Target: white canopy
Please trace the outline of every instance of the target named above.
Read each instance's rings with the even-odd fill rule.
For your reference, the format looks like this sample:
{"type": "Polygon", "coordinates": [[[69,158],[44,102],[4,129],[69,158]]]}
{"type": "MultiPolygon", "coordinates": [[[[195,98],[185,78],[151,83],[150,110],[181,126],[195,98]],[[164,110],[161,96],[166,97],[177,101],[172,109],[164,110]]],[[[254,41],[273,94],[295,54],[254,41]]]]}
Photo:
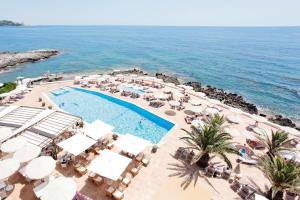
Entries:
{"type": "Polygon", "coordinates": [[[172,90],[168,88],[164,88],[163,87],[162,92],[167,94],[171,93],[172,90]]]}
{"type": "Polygon", "coordinates": [[[180,105],[180,102],[174,100],[170,100],[172,101],[169,101],[169,103],[171,106],[175,106],[175,107],[180,105]]]}
{"type": "Polygon", "coordinates": [[[25,163],[39,156],[41,151],[41,148],[35,145],[29,144],[27,144],[20,149],[15,152],[13,157],[17,160],[22,163],[25,163]]]}
{"type": "Polygon", "coordinates": [[[6,179],[7,178],[13,174],[19,169],[20,165],[19,161],[13,158],[10,158],[0,161],[0,180],[6,179]]]}
{"type": "Polygon", "coordinates": [[[236,137],[240,136],[241,134],[237,129],[229,127],[225,127],[227,128],[224,128],[224,132],[229,133],[231,136],[236,137]]]}
{"type": "Polygon", "coordinates": [[[12,153],[20,149],[27,144],[26,140],[25,139],[20,137],[15,137],[17,138],[13,138],[7,141],[1,145],[1,151],[5,153],[12,153]]]}
{"type": "Polygon", "coordinates": [[[159,92],[155,93],[154,92],[154,97],[158,99],[167,99],[169,95],[159,92]]]}
{"type": "Polygon", "coordinates": [[[81,130],[85,133],[84,134],[90,137],[95,140],[97,140],[101,138],[109,133],[111,133],[114,128],[114,127],[102,121],[98,120],[97,120],[90,124],[86,124],[88,125],[81,130]]]}
{"type": "Polygon", "coordinates": [[[198,106],[193,106],[187,109],[197,114],[202,113],[203,112],[203,108],[198,106]]]}
{"type": "Polygon", "coordinates": [[[14,134],[13,130],[11,129],[13,128],[5,127],[0,127],[0,142],[5,140],[13,136],[14,134]]]}
{"type": "Polygon", "coordinates": [[[43,200],[72,200],[76,194],[77,186],[75,182],[72,178],[60,177],[50,181],[46,187],[44,189],[42,195],[40,199],[43,200]]]}
{"type": "Polygon", "coordinates": [[[207,95],[205,93],[201,92],[193,92],[193,94],[199,97],[205,97],[207,95]]]}
{"type": "Polygon", "coordinates": [[[141,152],[149,145],[150,145],[150,142],[141,138],[135,136],[130,134],[127,134],[121,137],[121,138],[114,142],[115,146],[116,146],[122,150],[129,153],[134,155],[135,156],[137,155],[141,152]]]}
{"type": "Polygon", "coordinates": [[[237,115],[229,115],[226,117],[229,122],[238,124],[242,123],[242,122],[241,118],[237,115]]]}
{"type": "Polygon", "coordinates": [[[128,158],[121,155],[108,150],[103,150],[99,156],[94,159],[88,167],[88,171],[89,170],[102,176],[112,180],[117,180],[127,167],[131,161],[132,160],[128,158]]]}
{"type": "Polygon", "coordinates": [[[213,115],[219,113],[219,111],[215,108],[206,108],[203,113],[207,115],[213,115]]]}
{"type": "Polygon", "coordinates": [[[62,148],[69,153],[74,154],[72,155],[76,156],[80,154],[84,151],[86,150],[96,143],[97,141],[90,138],[82,134],[78,133],[71,137],[57,144],[58,146],[62,148]]]}
{"type": "Polygon", "coordinates": [[[173,96],[175,99],[179,99],[184,97],[184,94],[181,93],[177,91],[178,92],[173,92],[173,96]]]}
{"type": "Polygon", "coordinates": [[[25,173],[28,178],[33,180],[42,179],[50,175],[54,170],[56,166],[56,162],[55,161],[52,157],[48,156],[42,156],[34,159],[26,166],[25,173]]]}
{"type": "Polygon", "coordinates": [[[202,101],[201,100],[193,99],[189,101],[190,104],[194,106],[197,106],[202,104],[202,101]]]}
{"type": "Polygon", "coordinates": [[[204,121],[200,120],[194,120],[190,123],[195,127],[198,128],[203,127],[206,123],[204,121]]]}

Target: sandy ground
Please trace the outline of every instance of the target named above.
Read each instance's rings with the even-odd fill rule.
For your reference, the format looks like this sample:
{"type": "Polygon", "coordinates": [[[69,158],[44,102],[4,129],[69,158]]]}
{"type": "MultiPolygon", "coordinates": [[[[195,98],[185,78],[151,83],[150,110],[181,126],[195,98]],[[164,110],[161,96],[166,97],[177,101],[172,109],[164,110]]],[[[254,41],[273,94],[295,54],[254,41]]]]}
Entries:
{"type": "MultiPolygon", "coordinates": [[[[194,166],[187,166],[173,158],[174,152],[180,147],[186,145],[179,139],[186,134],[180,129],[184,128],[189,130],[190,126],[185,123],[184,118],[187,115],[182,111],[176,111],[176,116],[167,116],[164,111],[170,110],[170,106],[166,102],[166,105],[160,108],[153,108],[149,106],[147,101],[139,99],[132,99],[129,97],[121,97],[120,93],[114,94],[105,93],[136,104],[147,109],[152,112],[173,122],[177,125],[171,132],[165,136],[159,144],[159,149],[157,153],[151,155],[151,161],[149,166],[142,169],[125,191],[125,200],[146,200],[155,199],[159,200],[172,199],[180,200],[187,199],[200,199],[204,200],[217,199],[241,199],[234,191],[230,189],[230,184],[226,180],[219,178],[207,178],[199,173],[199,169],[194,166]],[[189,184],[185,183],[192,182],[189,184]]],[[[19,105],[41,107],[41,103],[37,99],[41,97],[47,106],[52,105],[54,109],[58,108],[47,98],[46,94],[50,91],[65,86],[73,86],[73,81],[65,81],[63,82],[58,82],[42,85],[36,85],[30,93],[26,94],[25,98],[16,103],[19,105]]],[[[269,186],[268,182],[261,172],[255,167],[241,164],[241,170],[243,177],[243,181],[256,188],[260,191],[265,191],[269,186]]],[[[97,188],[89,183],[86,176],[78,177],[74,176],[73,172],[66,172],[57,167],[58,171],[67,176],[73,176],[77,183],[79,191],[95,200],[106,199],[101,193],[101,189],[97,188]]],[[[247,134],[251,134],[247,129],[248,124],[255,124],[254,120],[243,114],[235,113],[231,110],[220,107],[223,115],[237,114],[243,123],[239,124],[227,124],[239,131],[240,135],[234,137],[234,141],[240,144],[245,144],[247,134]]],[[[20,174],[16,180],[15,189],[8,199],[35,199],[31,185],[25,183],[20,174]]],[[[228,155],[234,167],[237,165],[237,155],[228,155]]],[[[275,129],[262,123],[258,126],[267,130],[275,129]]],[[[253,151],[257,156],[265,152],[262,151],[253,151]]],[[[89,90],[100,91],[96,87],[89,90]]],[[[218,158],[213,162],[221,162],[218,158]]],[[[196,100],[196,97],[191,98],[196,100]]]]}

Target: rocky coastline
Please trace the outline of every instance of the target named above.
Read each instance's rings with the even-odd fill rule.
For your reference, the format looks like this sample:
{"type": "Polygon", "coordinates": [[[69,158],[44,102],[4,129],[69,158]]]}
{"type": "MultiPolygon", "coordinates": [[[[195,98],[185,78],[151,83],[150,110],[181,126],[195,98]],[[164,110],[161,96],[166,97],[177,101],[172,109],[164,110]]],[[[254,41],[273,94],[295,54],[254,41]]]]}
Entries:
{"type": "Polygon", "coordinates": [[[0,52],[0,70],[8,70],[13,67],[20,64],[27,63],[31,63],[46,59],[60,54],[61,53],[57,50],[33,50],[35,51],[19,52],[0,52]]]}
{"type": "MultiPolygon", "coordinates": [[[[270,121],[276,124],[280,125],[294,128],[300,131],[300,127],[297,127],[296,125],[291,119],[284,117],[281,115],[268,116],[267,114],[259,112],[257,106],[251,103],[245,101],[243,97],[237,94],[229,92],[225,92],[223,89],[219,89],[208,85],[209,86],[202,86],[200,82],[193,82],[189,81],[189,82],[182,83],[185,85],[192,86],[196,92],[202,92],[206,94],[209,98],[218,100],[229,106],[240,109],[248,113],[253,114],[257,114],[263,117],[265,117],[270,121]]],[[[164,80],[164,82],[174,83],[176,85],[180,84],[180,82],[177,77],[164,74],[160,73],[156,73],[155,75],[156,77],[164,80]]]]}

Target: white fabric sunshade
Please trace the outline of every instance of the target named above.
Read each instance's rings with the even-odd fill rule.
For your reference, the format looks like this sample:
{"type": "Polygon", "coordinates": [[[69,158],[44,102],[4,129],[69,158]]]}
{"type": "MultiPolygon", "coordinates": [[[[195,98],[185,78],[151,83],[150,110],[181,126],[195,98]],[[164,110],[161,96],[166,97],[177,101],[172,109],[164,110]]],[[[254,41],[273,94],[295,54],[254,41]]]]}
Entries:
{"type": "Polygon", "coordinates": [[[141,152],[149,145],[150,145],[150,142],[141,138],[135,136],[130,134],[125,134],[127,135],[121,136],[121,138],[114,142],[114,145],[118,147],[118,148],[135,156],[139,154],[141,152]]]}
{"type": "Polygon", "coordinates": [[[13,157],[17,160],[22,163],[25,163],[39,156],[41,152],[41,148],[35,145],[30,144],[26,144],[25,146],[15,152],[13,157]]]}
{"type": "Polygon", "coordinates": [[[6,179],[7,178],[13,174],[19,169],[20,165],[19,161],[13,158],[10,158],[0,161],[0,180],[6,179]]]}
{"type": "Polygon", "coordinates": [[[25,173],[27,177],[33,180],[42,179],[50,175],[54,170],[56,166],[56,162],[55,161],[52,157],[48,156],[42,156],[34,159],[26,166],[25,173]]]}
{"type": "Polygon", "coordinates": [[[96,143],[96,140],[94,140],[82,134],[79,133],[57,144],[58,146],[62,148],[69,153],[74,154],[72,155],[76,156],[80,154],[84,151],[86,150],[96,143]]]}
{"type": "Polygon", "coordinates": [[[207,124],[203,121],[201,120],[194,120],[191,122],[191,126],[192,125],[197,128],[203,127],[207,124]]]}
{"type": "Polygon", "coordinates": [[[101,176],[105,177],[112,180],[117,180],[127,167],[131,161],[131,159],[121,155],[108,150],[103,150],[99,156],[94,159],[88,167],[88,170],[98,174],[101,176]]]}
{"type": "Polygon", "coordinates": [[[6,127],[0,127],[0,142],[4,141],[13,136],[14,135],[16,134],[14,133],[12,128],[6,127]]]}
{"type": "Polygon", "coordinates": [[[169,104],[172,106],[180,106],[180,102],[175,100],[171,100],[170,102],[169,100],[169,104]]]}
{"type": "Polygon", "coordinates": [[[197,114],[202,113],[203,112],[203,108],[198,106],[194,106],[190,107],[187,109],[197,114]]]}
{"type": "Polygon", "coordinates": [[[72,200],[76,194],[77,186],[75,182],[72,178],[60,177],[50,181],[46,187],[44,188],[43,193],[40,199],[43,200],[72,200]]]}
{"type": "Polygon", "coordinates": [[[97,140],[101,138],[109,133],[111,133],[114,128],[114,127],[106,123],[99,120],[97,120],[90,124],[86,124],[88,125],[81,130],[85,133],[84,134],[90,137],[95,140],[97,140]]]}
{"type": "Polygon", "coordinates": [[[191,100],[190,99],[189,103],[194,106],[198,106],[202,104],[203,102],[203,101],[195,99],[191,100]]]}
{"type": "Polygon", "coordinates": [[[20,137],[15,137],[17,138],[13,138],[7,141],[1,145],[1,151],[5,153],[12,153],[20,149],[27,144],[26,140],[25,139],[20,137]]]}
{"type": "Polygon", "coordinates": [[[219,111],[217,109],[213,108],[206,108],[203,113],[207,115],[213,115],[219,113],[219,111]]]}

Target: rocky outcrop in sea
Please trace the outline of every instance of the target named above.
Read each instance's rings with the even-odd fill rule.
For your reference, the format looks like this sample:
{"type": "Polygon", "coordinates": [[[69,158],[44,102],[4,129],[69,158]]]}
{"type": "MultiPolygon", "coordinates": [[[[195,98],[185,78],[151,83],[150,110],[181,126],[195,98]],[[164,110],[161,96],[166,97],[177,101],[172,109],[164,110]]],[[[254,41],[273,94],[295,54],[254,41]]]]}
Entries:
{"type": "Polygon", "coordinates": [[[19,64],[36,62],[42,60],[47,59],[53,56],[60,54],[61,53],[57,50],[33,50],[35,51],[21,52],[0,52],[0,70],[7,70],[12,67],[19,64]]]}

